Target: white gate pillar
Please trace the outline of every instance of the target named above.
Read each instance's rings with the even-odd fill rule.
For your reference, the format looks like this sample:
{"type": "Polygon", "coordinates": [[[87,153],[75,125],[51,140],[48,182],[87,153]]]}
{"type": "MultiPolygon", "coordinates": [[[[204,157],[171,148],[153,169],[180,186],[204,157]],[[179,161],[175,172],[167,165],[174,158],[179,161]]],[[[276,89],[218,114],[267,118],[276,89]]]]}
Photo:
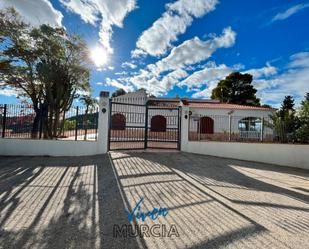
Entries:
{"type": "Polygon", "coordinates": [[[110,105],[109,98],[109,92],[103,91],[100,92],[99,104],[99,108],[98,127],[98,131],[97,144],[98,154],[107,153],[108,149],[108,142],[109,122],[110,105]]]}
{"type": "Polygon", "coordinates": [[[189,106],[182,106],[181,117],[181,151],[187,151],[189,138],[189,106]]]}

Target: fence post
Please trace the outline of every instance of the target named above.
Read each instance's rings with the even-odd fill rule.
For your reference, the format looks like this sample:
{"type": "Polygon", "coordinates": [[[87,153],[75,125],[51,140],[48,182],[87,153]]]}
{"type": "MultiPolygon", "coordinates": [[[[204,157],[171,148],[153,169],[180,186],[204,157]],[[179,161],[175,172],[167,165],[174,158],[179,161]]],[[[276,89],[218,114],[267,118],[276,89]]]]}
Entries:
{"type": "Polygon", "coordinates": [[[65,117],[66,112],[64,109],[63,113],[63,117],[62,128],[61,126],[62,130],[62,134],[64,137],[65,133],[65,129],[64,128],[65,124],[65,120],[66,116],[65,117]]]}
{"type": "Polygon", "coordinates": [[[75,131],[75,141],[77,141],[78,126],[78,118],[79,108],[77,105],[76,110],[76,116],[75,131]]]}
{"type": "Polygon", "coordinates": [[[3,120],[2,127],[2,138],[3,138],[5,137],[6,123],[7,107],[7,104],[4,104],[4,109],[3,118],[2,122],[3,120]]]}
{"type": "Polygon", "coordinates": [[[180,150],[181,144],[180,145],[181,141],[181,129],[180,131],[181,127],[181,106],[178,106],[178,117],[177,121],[178,125],[178,135],[177,133],[178,138],[177,149],[180,150]]]}
{"type": "MultiPolygon", "coordinates": [[[[197,137],[198,135],[197,140],[200,141],[201,139],[201,115],[199,115],[199,118],[197,124],[198,128],[198,132],[197,137]]],[[[190,118],[189,121],[190,123],[190,118]]]]}
{"type": "Polygon", "coordinates": [[[181,109],[181,143],[180,150],[183,151],[187,151],[188,147],[189,137],[189,106],[187,106],[183,105],[181,109]]]}
{"type": "Polygon", "coordinates": [[[95,141],[97,141],[98,133],[98,124],[99,114],[99,110],[100,109],[96,108],[97,111],[94,113],[98,113],[98,116],[96,120],[95,127],[95,141]]]}
{"type": "Polygon", "coordinates": [[[144,131],[145,133],[144,140],[145,138],[144,143],[144,149],[148,148],[147,147],[148,139],[148,105],[146,102],[145,117],[145,131],[144,131]]]}
{"type": "Polygon", "coordinates": [[[97,153],[99,154],[106,153],[108,150],[109,131],[110,127],[109,128],[110,111],[111,105],[109,99],[109,92],[103,91],[101,93],[100,91],[99,109],[98,126],[98,130],[97,149],[97,153]]]}
{"type": "Polygon", "coordinates": [[[261,132],[260,137],[260,141],[263,142],[264,132],[264,117],[262,117],[261,120],[261,130],[260,134],[261,132]]]}
{"type": "Polygon", "coordinates": [[[232,124],[232,116],[233,115],[229,114],[229,143],[231,140],[231,136],[232,126],[231,128],[232,124]]]}
{"type": "Polygon", "coordinates": [[[40,118],[39,123],[40,121],[39,126],[39,139],[43,138],[42,137],[43,123],[43,115],[44,111],[43,113],[43,108],[46,108],[42,105],[44,104],[40,104],[40,118]]]}

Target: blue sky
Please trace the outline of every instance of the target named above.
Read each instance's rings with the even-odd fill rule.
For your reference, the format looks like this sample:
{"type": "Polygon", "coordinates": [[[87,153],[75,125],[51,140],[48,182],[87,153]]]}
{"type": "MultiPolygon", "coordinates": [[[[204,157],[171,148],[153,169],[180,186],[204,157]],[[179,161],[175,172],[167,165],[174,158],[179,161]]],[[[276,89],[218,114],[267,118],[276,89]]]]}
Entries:
{"type": "MultiPolygon", "coordinates": [[[[62,25],[70,32],[79,33],[87,42],[90,49],[98,51],[97,56],[107,58],[104,64],[93,66],[91,84],[94,90],[93,95],[98,96],[100,91],[107,90],[111,92],[120,87],[130,91],[143,87],[156,96],[172,97],[176,95],[200,98],[209,98],[212,90],[220,80],[233,71],[248,72],[254,75],[254,84],[263,103],[278,106],[285,95],[292,94],[298,103],[309,89],[309,1],[271,0],[266,1],[256,0],[220,0],[176,0],[172,1],[112,0],[90,0],[86,1],[60,0],[12,0],[3,0],[0,7],[14,6],[28,22],[34,25],[45,23],[55,26],[62,25]]],[[[0,102],[16,102],[13,90],[1,90],[0,102]]]]}

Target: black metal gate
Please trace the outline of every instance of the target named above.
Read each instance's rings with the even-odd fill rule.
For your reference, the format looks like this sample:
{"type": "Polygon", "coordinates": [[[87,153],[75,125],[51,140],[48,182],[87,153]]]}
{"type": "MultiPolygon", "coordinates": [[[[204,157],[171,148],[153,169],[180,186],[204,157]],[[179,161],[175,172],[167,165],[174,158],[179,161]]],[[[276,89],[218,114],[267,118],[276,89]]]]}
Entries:
{"type": "Polygon", "coordinates": [[[161,107],[137,104],[132,104],[117,102],[110,102],[109,146],[109,150],[143,149],[149,148],[168,149],[180,149],[180,107],[161,107]]]}

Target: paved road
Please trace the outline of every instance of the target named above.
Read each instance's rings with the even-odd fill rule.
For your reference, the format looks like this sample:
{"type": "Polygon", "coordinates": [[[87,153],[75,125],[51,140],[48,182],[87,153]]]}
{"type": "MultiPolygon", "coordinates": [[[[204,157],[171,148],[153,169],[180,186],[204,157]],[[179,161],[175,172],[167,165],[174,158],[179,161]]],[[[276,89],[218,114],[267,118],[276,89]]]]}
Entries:
{"type": "Polygon", "coordinates": [[[0,157],[0,248],[158,248],[309,248],[309,172],[307,171],[256,163],[176,152],[114,152],[109,155],[89,157],[60,158],[40,157],[0,157]],[[144,231],[144,238],[115,238],[113,232],[114,225],[129,225],[126,209],[131,211],[141,197],[145,197],[139,211],[151,210],[160,207],[167,208],[168,212],[165,217],[159,216],[155,221],[148,217],[143,221],[134,220],[133,224],[150,229],[159,224],[155,233],[144,231]],[[167,237],[170,228],[176,228],[177,233],[170,233],[171,237],[167,237]],[[154,236],[161,232],[160,238],[154,236]]]}

